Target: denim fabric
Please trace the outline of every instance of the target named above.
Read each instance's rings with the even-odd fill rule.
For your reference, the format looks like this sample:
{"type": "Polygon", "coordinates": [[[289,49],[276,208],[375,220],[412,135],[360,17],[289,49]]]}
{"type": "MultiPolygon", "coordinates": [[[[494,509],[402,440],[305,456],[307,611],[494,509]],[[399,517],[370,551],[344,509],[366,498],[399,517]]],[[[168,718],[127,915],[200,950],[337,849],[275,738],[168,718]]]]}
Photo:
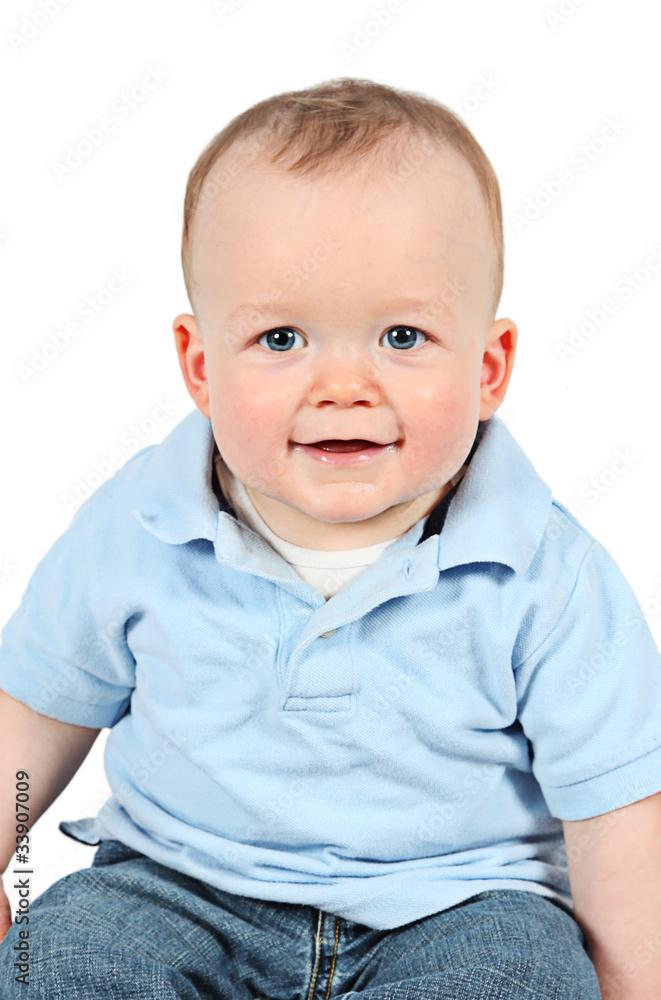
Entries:
{"type": "Polygon", "coordinates": [[[483,892],[451,908],[390,930],[377,930],[310,906],[261,900],[226,892],[164,866],[116,840],[106,840],[98,847],[91,867],[65,875],[34,900],[30,909],[30,986],[15,984],[13,966],[18,927],[14,924],[0,946],[0,995],[3,1000],[179,1000],[321,1000],[359,997],[369,1000],[600,1000],[601,993],[580,927],[562,904],[533,892],[505,889],[483,892]]]}

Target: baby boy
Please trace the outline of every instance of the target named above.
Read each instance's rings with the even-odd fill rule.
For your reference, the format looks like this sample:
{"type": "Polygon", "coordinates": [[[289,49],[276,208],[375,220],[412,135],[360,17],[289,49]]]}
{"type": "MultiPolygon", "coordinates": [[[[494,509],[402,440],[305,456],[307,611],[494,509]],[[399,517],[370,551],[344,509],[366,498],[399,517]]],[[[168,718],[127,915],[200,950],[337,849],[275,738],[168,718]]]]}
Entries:
{"type": "Polygon", "coordinates": [[[109,727],[104,764],[113,794],[96,817],[62,822],[63,833],[98,847],[92,866],[65,876],[31,902],[27,922],[5,908],[0,951],[0,994],[15,997],[28,980],[34,997],[338,997],[659,998],[661,991],[661,658],[633,592],[610,554],[553,495],[497,413],[511,378],[517,342],[515,322],[495,317],[503,281],[503,235],[499,184],[483,150],[460,120],[436,101],[368,81],[344,79],[264,101],[235,118],[204,150],[189,177],[184,209],[183,267],[192,310],[173,321],[178,360],[195,408],[158,444],[143,449],[85,503],[33,573],[20,608],[4,627],[0,649],[1,868],[13,885],[29,857],[29,829],[71,779],[102,728],[109,727]],[[30,821],[17,837],[13,812],[19,774],[30,789],[30,821]]]}

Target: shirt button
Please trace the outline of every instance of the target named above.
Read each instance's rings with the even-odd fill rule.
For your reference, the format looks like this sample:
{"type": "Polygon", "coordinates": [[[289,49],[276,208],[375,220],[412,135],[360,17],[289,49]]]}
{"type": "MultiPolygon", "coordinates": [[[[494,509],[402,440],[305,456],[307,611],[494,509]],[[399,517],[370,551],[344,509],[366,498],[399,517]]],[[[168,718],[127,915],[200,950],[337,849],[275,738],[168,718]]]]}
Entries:
{"type": "Polygon", "coordinates": [[[336,630],[335,628],[320,634],[320,637],[327,637],[333,634],[336,630]]]}

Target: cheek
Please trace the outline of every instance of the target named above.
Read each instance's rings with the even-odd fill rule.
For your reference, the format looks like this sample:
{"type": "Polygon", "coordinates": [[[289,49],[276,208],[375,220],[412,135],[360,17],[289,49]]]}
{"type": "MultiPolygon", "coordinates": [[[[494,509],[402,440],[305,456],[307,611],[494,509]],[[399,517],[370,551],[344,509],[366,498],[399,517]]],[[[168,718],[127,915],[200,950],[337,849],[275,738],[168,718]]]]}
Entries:
{"type": "Polygon", "coordinates": [[[409,448],[409,465],[412,471],[432,468],[443,473],[446,479],[453,475],[462,464],[474,440],[477,412],[474,400],[467,387],[460,383],[451,381],[443,385],[437,384],[428,386],[426,390],[411,398],[405,419],[409,448]]]}
{"type": "Polygon", "coordinates": [[[243,376],[239,373],[226,370],[223,377],[218,380],[212,407],[212,420],[216,439],[227,462],[235,468],[251,467],[264,461],[264,456],[273,456],[275,451],[287,438],[286,428],[283,423],[286,419],[286,410],[281,399],[276,403],[261,384],[259,378],[243,376]]]}
{"type": "Polygon", "coordinates": [[[259,378],[249,377],[239,370],[228,367],[217,381],[216,390],[215,409],[218,414],[222,415],[227,428],[231,428],[233,432],[245,435],[256,433],[259,429],[268,431],[268,417],[273,411],[259,378]]]}
{"type": "Polygon", "coordinates": [[[436,440],[440,434],[451,434],[455,428],[463,422],[470,407],[471,401],[468,396],[465,385],[458,379],[446,378],[431,379],[427,384],[417,386],[415,391],[409,395],[403,416],[405,422],[411,429],[415,428],[417,435],[423,439],[436,440]]]}

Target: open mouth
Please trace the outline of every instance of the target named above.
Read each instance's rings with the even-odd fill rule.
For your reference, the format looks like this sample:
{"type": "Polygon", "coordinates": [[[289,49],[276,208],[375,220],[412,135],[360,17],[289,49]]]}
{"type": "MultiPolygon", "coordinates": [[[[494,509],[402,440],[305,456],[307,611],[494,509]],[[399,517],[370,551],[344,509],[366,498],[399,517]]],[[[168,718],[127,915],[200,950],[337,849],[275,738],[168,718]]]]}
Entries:
{"type": "Polygon", "coordinates": [[[311,443],[310,447],[318,448],[324,451],[340,453],[348,453],[364,451],[370,448],[385,447],[374,442],[360,439],[353,439],[351,440],[327,440],[311,443]]]}
{"type": "Polygon", "coordinates": [[[332,466],[362,465],[375,460],[380,456],[387,455],[393,452],[394,448],[399,445],[398,441],[383,444],[365,439],[354,439],[348,440],[328,439],[308,443],[291,442],[294,450],[323,465],[332,466]]]}

